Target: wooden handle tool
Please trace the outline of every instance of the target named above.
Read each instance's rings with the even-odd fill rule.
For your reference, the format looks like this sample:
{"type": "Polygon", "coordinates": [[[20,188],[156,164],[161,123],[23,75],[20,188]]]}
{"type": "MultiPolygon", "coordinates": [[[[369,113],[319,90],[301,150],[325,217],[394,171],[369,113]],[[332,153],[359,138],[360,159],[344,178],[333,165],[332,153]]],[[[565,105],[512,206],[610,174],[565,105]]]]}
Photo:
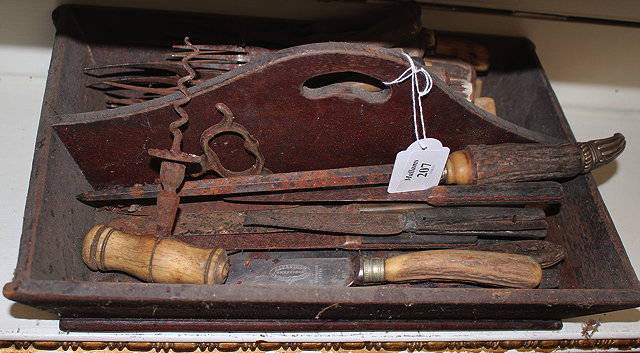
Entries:
{"type": "Polygon", "coordinates": [[[147,282],[180,283],[203,284],[220,284],[225,282],[228,274],[227,252],[223,249],[207,249],[196,247],[172,238],[159,238],[152,236],[138,236],[126,234],[113,228],[102,225],[96,225],[86,235],[83,242],[82,256],[85,263],[89,268],[95,271],[119,271],[127,273],[147,282]]]}
{"type": "Polygon", "coordinates": [[[557,179],[571,177],[589,172],[594,169],[613,161],[624,149],[626,145],[624,135],[617,133],[608,138],[583,142],[551,145],[539,144],[519,144],[513,143],[490,145],[472,145],[450,154],[441,180],[447,184],[483,184],[557,179]]]}

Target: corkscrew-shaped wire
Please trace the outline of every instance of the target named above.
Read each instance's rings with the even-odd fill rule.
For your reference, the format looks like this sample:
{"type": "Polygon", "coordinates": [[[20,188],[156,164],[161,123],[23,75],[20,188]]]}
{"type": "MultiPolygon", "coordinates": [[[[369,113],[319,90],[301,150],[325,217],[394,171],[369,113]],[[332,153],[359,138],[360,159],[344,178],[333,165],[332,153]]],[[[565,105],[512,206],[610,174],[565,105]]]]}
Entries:
{"type": "Polygon", "coordinates": [[[173,107],[180,118],[172,122],[169,126],[169,130],[173,137],[173,140],[171,150],[174,152],[180,152],[183,134],[180,128],[189,121],[188,113],[184,110],[183,106],[187,104],[191,99],[191,94],[185,84],[196,78],[196,72],[191,66],[188,61],[200,54],[200,49],[189,42],[189,37],[185,37],[184,40],[185,45],[192,51],[189,54],[184,56],[181,61],[182,67],[189,73],[177,80],[177,87],[184,97],[174,102],[173,107]]]}
{"type": "Polygon", "coordinates": [[[199,54],[199,49],[194,46],[189,42],[189,38],[185,36],[184,43],[193,51],[182,59],[182,66],[189,73],[178,80],[178,87],[184,97],[175,101],[173,107],[179,118],[169,125],[169,130],[173,137],[171,149],[167,151],[152,149],[149,150],[149,154],[164,159],[161,164],[160,169],[160,181],[162,189],[157,198],[156,234],[159,238],[170,236],[172,232],[179,207],[180,199],[177,193],[185,178],[186,165],[181,160],[187,157],[192,158],[187,154],[181,151],[181,147],[183,135],[181,128],[189,121],[189,115],[183,108],[191,99],[191,94],[185,84],[195,78],[196,74],[187,61],[199,54]]]}
{"type": "Polygon", "coordinates": [[[216,103],[216,109],[224,115],[222,121],[205,130],[201,137],[201,146],[203,150],[203,155],[199,156],[180,151],[183,135],[181,127],[188,123],[190,117],[183,107],[191,100],[192,96],[186,84],[196,77],[196,73],[188,61],[201,54],[200,48],[189,43],[189,37],[185,37],[184,42],[191,52],[181,58],[181,65],[188,74],[181,77],[177,82],[177,87],[184,96],[173,102],[174,111],[181,117],[169,124],[169,130],[173,137],[172,145],[169,150],[149,149],[148,152],[151,156],[162,159],[160,178],[161,184],[168,189],[178,189],[184,178],[183,173],[178,183],[177,164],[178,162],[183,168],[185,164],[200,164],[202,170],[190,176],[199,177],[208,172],[212,171],[223,177],[264,173],[264,158],[259,149],[259,143],[242,125],[236,122],[230,109],[224,103],[216,103]],[[223,167],[218,156],[209,145],[210,141],[218,135],[224,133],[235,133],[245,140],[244,149],[257,160],[253,166],[243,171],[232,171],[223,167]],[[169,168],[170,162],[174,165],[169,168]],[[168,173],[170,169],[175,172],[168,173]]]}

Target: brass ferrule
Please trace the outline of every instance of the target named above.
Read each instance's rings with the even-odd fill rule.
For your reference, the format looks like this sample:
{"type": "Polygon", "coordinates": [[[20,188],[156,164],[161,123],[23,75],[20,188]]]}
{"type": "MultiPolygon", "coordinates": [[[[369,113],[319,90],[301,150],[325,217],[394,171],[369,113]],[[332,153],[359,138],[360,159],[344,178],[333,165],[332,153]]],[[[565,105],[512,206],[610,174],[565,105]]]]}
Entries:
{"type": "Polygon", "coordinates": [[[372,283],[377,283],[384,282],[385,278],[385,258],[362,258],[361,261],[360,271],[362,282],[363,284],[372,283]]]}

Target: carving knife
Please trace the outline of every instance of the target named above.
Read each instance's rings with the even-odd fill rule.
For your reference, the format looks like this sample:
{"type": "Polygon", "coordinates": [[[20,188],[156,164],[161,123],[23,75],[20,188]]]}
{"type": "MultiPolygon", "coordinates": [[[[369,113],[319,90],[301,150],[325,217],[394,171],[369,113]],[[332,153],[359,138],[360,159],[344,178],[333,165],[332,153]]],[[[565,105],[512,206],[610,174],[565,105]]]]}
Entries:
{"type": "Polygon", "coordinates": [[[390,282],[434,281],[449,281],[475,283],[484,285],[520,288],[534,288],[540,283],[542,276],[541,265],[530,256],[469,250],[435,250],[407,253],[387,258],[355,256],[343,258],[279,258],[275,259],[229,258],[222,249],[208,249],[196,247],[172,238],[158,238],[151,236],[133,236],[99,224],[88,232],[83,242],[82,256],[86,266],[95,271],[123,271],[149,282],[212,284],[292,286],[344,286],[390,282]]]}
{"type": "Polygon", "coordinates": [[[536,208],[488,207],[442,207],[399,213],[358,213],[286,212],[275,210],[248,211],[245,216],[244,225],[268,226],[280,228],[346,234],[381,235],[391,235],[407,232],[419,234],[456,234],[515,237],[521,236],[532,237],[545,237],[547,225],[544,211],[536,208]]]}

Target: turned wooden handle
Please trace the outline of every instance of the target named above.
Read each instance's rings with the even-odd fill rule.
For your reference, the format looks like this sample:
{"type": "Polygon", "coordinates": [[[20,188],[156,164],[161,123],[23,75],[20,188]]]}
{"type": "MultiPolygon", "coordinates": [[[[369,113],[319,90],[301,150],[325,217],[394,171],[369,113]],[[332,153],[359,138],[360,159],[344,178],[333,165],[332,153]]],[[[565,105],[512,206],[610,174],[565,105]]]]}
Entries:
{"type": "Polygon", "coordinates": [[[82,254],[85,264],[94,271],[121,271],[132,275],[144,281],[151,282],[204,284],[220,284],[225,282],[228,272],[227,254],[223,249],[208,249],[196,247],[172,238],[158,238],[151,236],[139,236],[127,234],[110,227],[98,225],[89,230],[84,239],[82,254]]]}
{"type": "Polygon", "coordinates": [[[534,288],[539,285],[542,277],[541,266],[531,257],[523,255],[467,250],[430,250],[405,254],[386,259],[384,265],[384,278],[388,282],[425,281],[445,281],[466,282],[497,286],[517,288],[534,288]]]}
{"type": "Polygon", "coordinates": [[[617,132],[613,137],[585,142],[548,145],[531,143],[527,144],[512,143],[492,145],[471,145],[462,150],[454,152],[449,156],[446,166],[446,176],[444,182],[448,184],[479,184],[558,179],[572,177],[583,174],[608,163],[615,159],[625,149],[625,137],[617,132]]]}

